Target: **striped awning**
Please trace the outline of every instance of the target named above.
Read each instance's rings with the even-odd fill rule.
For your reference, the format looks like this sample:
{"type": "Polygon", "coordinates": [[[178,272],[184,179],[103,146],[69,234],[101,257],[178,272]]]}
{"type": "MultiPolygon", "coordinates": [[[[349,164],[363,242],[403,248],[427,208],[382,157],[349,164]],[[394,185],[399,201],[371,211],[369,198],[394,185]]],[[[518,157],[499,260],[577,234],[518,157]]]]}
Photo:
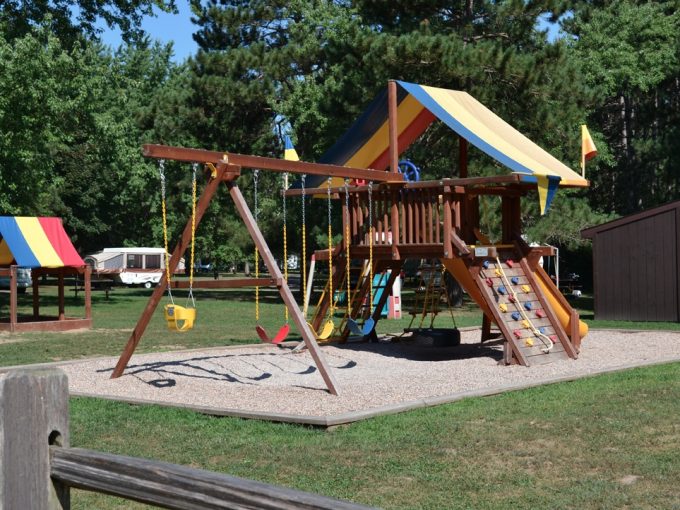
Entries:
{"type": "MultiPolygon", "coordinates": [[[[588,181],[519,132],[466,92],[425,86],[397,80],[397,110],[398,154],[403,153],[414,140],[421,135],[434,120],[438,119],[477,148],[521,176],[522,181],[541,184],[541,181],[559,182],[560,186],[588,186],[588,181]]],[[[366,110],[347,131],[320,159],[320,163],[384,170],[389,166],[388,146],[389,138],[387,90],[383,90],[371,103],[366,110]]],[[[308,186],[320,186],[325,181],[322,177],[308,179],[308,186]]],[[[334,185],[342,185],[339,179],[334,185]]]]}
{"type": "Polygon", "coordinates": [[[50,217],[0,217],[0,266],[16,265],[29,268],[46,267],[50,268],[63,267],[79,267],[85,265],[82,259],[77,253],[64,229],[60,218],[50,217]]]}

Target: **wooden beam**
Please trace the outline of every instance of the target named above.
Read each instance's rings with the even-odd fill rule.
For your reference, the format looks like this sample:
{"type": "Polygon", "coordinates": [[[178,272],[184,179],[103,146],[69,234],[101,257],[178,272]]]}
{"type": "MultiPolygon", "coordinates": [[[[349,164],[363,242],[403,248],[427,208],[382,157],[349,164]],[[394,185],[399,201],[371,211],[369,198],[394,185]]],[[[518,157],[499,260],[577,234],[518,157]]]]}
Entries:
{"type": "Polygon", "coordinates": [[[143,145],[143,155],[151,158],[190,162],[200,162],[226,165],[227,164],[245,168],[250,168],[289,173],[363,179],[376,182],[391,181],[404,181],[401,174],[394,175],[388,172],[383,171],[322,164],[299,161],[292,161],[266,157],[214,151],[158,145],[143,145]]]}
{"type": "Polygon", "coordinates": [[[16,328],[17,320],[17,308],[18,304],[17,287],[17,266],[14,265],[10,267],[10,332],[14,332],[16,328]]]}
{"type": "Polygon", "coordinates": [[[91,310],[91,275],[92,269],[90,266],[86,266],[84,273],[85,302],[85,315],[86,319],[91,319],[92,315],[91,310]]]}
{"type": "Polygon", "coordinates": [[[309,351],[330,393],[336,395],[338,394],[337,383],[320,350],[313,333],[304,318],[297,304],[293,295],[284,279],[278,266],[244,198],[235,182],[226,183],[237,210],[249,232],[270,274],[282,282],[279,291],[283,300],[309,351]]]}
{"type": "MultiPolygon", "coordinates": [[[[223,280],[194,280],[193,284],[193,288],[198,289],[225,289],[260,286],[263,287],[279,287],[282,281],[275,278],[228,278],[223,280]]],[[[173,280],[171,283],[171,289],[186,289],[190,288],[190,282],[187,280],[173,280]]]]}
{"type": "Polygon", "coordinates": [[[388,81],[388,119],[389,135],[388,146],[390,166],[390,172],[393,174],[399,174],[398,163],[398,124],[397,113],[398,109],[397,102],[397,83],[393,80],[388,81]]]}
{"type": "Polygon", "coordinates": [[[65,296],[64,289],[65,285],[64,274],[63,268],[59,268],[58,275],[58,320],[65,320],[65,296]]]}
{"type": "MultiPolygon", "coordinates": [[[[126,345],[111,376],[111,379],[121,377],[130,359],[141,339],[151,318],[167,287],[167,281],[164,277],[160,279],[159,284],[155,288],[126,345]]],[[[210,180],[203,190],[196,207],[195,229],[197,228],[218,187],[222,181],[223,175],[228,172],[230,167],[226,165],[217,165],[217,177],[210,180]]],[[[181,238],[174,250],[169,262],[169,270],[173,274],[180,260],[190,243],[192,228],[192,217],[189,217],[181,238]]]]}
{"type": "MultiPolygon", "coordinates": [[[[112,454],[77,448],[52,448],[50,450],[50,473],[54,479],[67,486],[112,495],[162,508],[202,510],[252,509],[311,510],[351,510],[368,509],[365,506],[261,482],[159,461],[112,454]]],[[[35,508],[15,506],[11,508],[35,508]]]]}
{"type": "Polygon", "coordinates": [[[38,319],[40,307],[39,306],[39,278],[34,268],[31,272],[32,280],[32,295],[33,315],[34,319],[38,319]]]}

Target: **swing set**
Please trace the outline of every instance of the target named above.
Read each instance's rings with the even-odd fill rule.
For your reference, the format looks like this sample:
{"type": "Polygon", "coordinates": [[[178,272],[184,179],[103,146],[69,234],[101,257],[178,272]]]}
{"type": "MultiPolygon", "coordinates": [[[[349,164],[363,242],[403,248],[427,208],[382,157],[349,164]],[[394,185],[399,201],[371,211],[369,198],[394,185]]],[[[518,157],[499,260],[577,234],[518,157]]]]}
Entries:
{"type": "MultiPolygon", "coordinates": [[[[291,318],[302,338],[304,345],[309,351],[330,393],[338,394],[337,384],[316,342],[316,338],[333,332],[326,332],[327,325],[317,335],[307,323],[288,285],[286,262],[284,268],[286,276],[282,274],[236,181],[244,168],[303,175],[330,176],[380,182],[396,179],[385,172],[358,168],[293,161],[224,152],[156,145],[144,145],[143,152],[146,157],[163,160],[163,165],[169,160],[207,166],[211,171],[206,173],[207,181],[198,198],[192,198],[192,213],[186,224],[180,239],[166,263],[166,275],[155,288],[127,342],[112,374],[112,378],[121,377],[167,289],[170,301],[165,310],[165,316],[169,327],[179,331],[187,331],[196,325],[196,308],[192,290],[199,288],[220,289],[250,287],[256,287],[256,306],[259,306],[259,287],[272,287],[277,288],[284,302],[287,316],[291,318]],[[222,280],[194,280],[192,271],[188,282],[171,278],[186,250],[195,246],[195,233],[205,212],[222,184],[226,187],[240,217],[247,229],[257,249],[258,263],[261,256],[270,276],[266,278],[260,276],[258,271],[255,278],[230,278],[222,280]],[[170,296],[174,289],[189,289],[190,295],[186,306],[177,305],[170,296]]],[[[258,324],[256,330],[263,341],[280,342],[288,335],[286,324],[272,337],[258,324]]],[[[285,245],[287,244],[287,226],[284,221],[285,245]]],[[[167,216],[163,230],[167,239],[167,216]]],[[[306,224],[303,230],[303,239],[306,245],[306,224]]],[[[334,328],[332,320],[328,320],[330,328],[334,328]]],[[[329,254],[334,249],[331,244],[329,254]]]]}

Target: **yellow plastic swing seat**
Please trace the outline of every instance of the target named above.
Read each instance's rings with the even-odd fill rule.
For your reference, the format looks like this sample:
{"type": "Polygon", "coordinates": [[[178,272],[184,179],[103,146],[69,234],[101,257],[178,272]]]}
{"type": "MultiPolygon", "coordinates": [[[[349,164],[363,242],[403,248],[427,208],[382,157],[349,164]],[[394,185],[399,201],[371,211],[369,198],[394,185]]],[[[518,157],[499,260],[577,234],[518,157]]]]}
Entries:
{"type": "Polygon", "coordinates": [[[309,322],[308,324],[310,328],[314,334],[317,340],[325,340],[329,338],[333,332],[335,328],[334,323],[329,320],[324,324],[322,326],[321,331],[317,332],[309,322]]]}
{"type": "Polygon", "coordinates": [[[196,317],[196,308],[188,308],[173,304],[169,304],[164,307],[166,321],[169,329],[182,332],[187,331],[193,328],[196,317]]]}

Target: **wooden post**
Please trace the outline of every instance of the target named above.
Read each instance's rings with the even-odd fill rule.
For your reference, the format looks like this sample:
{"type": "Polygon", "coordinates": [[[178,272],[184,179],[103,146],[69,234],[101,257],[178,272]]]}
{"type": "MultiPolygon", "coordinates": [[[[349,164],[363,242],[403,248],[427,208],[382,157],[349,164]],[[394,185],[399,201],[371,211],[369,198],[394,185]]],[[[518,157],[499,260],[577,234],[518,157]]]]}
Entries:
{"type": "Polygon", "coordinates": [[[10,332],[16,332],[17,316],[18,299],[17,292],[17,266],[13,265],[10,268],[10,332]]]}
{"type": "Polygon", "coordinates": [[[459,178],[467,178],[468,176],[467,162],[468,156],[468,143],[466,139],[460,136],[459,137],[459,178]]]}
{"type": "Polygon", "coordinates": [[[389,129],[389,147],[390,173],[398,174],[398,135],[397,112],[397,85],[395,81],[391,80],[388,83],[388,113],[389,117],[388,121],[389,129]]]}
{"type": "Polygon", "coordinates": [[[336,395],[338,394],[337,384],[316,342],[315,337],[297,305],[294,297],[283,277],[279,268],[246,202],[237,185],[233,181],[227,183],[230,194],[242,219],[248,230],[271,276],[283,282],[279,289],[281,296],[311,355],[330,393],[336,395]]]}
{"type": "Polygon", "coordinates": [[[85,298],[85,318],[90,320],[92,316],[91,309],[91,275],[92,269],[89,265],[85,267],[84,276],[85,298]]]}
{"type": "Polygon", "coordinates": [[[65,304],[64,281],[64,267],[58,269],[58,320],[61,321],[65,320],[65,304]]]}
{"type": "Polygon", "coordinates": [[[481,337],[481,341],[482,343],[487,340],[491,338],[491,321],[485,312],[483,316],[483,320],[481,337]]]}
{"type": "MultiPolygon", "coordinates": [[[[151,318],[167,287],[167,278],[161,278],[158,285],[156,286],[123,351],[111,376],[111,379],[121,377],[131,357],[140,341],[151,318]]],[[[209,181],[202,193],[196,207],[195,229],[197,228],[206,210],[225,174],[229,172],[232,167],[228,165],[218,164],[217,176],[209,181]]],[[[189,245],[191,239],[192,221],[189,217],[181,238],[174,250],[169,262],[169,271],[173,274],[182,256],[189,245]]]]}
{"type": "Polygon", "coordinates": [[[398,246],[400,241],[400,232],[399,203],[397,191],[393,189],[390,194],[391,198],[391,223],[392,257],[395,261],[401,258],[398,250],[398,246]]]}
{"type": "Polygon", "coordinates": [[[51,480],[49,444],[68,447],[69,441],[68,383],[66,375],[58,370],[19,370],[0,375],[0,509],[53,510],[70,508],[70,495],[68,487],[51,480]]]}
{"type": "Polygon", "coordinates": [[[580,351],[581,342],[580,331],[579,315],[576,310],[572,309],[570,315],[570,335],[571,341],[577,353],[580,351]]]}
{"type": "Polygon", "coordinates": [[[32,296],[33,314],[33,318],[38,321],[39,315],[39,277],[36,271],[31,270],[32,284],[32,296]]]}

